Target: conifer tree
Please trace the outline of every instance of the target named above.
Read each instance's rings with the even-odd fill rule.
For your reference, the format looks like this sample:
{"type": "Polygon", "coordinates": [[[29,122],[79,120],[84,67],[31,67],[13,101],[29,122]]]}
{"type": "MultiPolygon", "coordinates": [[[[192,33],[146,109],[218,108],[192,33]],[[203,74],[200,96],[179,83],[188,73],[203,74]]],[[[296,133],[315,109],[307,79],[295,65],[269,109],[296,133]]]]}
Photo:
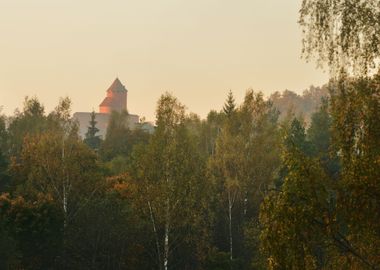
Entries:
{"type": "Polygon", "coordinates": [[[311,123],[307,133],[308,140],[310,141],[312,155],[317,158],[322,162],[322,165],[329,175],[335,177],[339,174],[339,163],[337,151],[337,146],[333,144],[332,131],[332,118],[329,112],[329,100],[323,97],[319,110],[312,115],[311,119],[311,123]]]}
{"type": "Polygon", "coordinates": [[[89,122],[90,125],[86,134],[86,137],[84,141],[89,147],[95,150],[98,150],[102,141],[99,136],[95,134],[99,132],[99,130],[96,126],[97,122],[96,119],[95,121],[96,115],[94,111],[91,114],[91,118],[89,122]]]}
{"type": "Polygon", "coordinates": [[[230,117],[235,110],[236,106],[232,91],[230,90],[228,94],[227,99],[224,105],[223,110],[225,114],[229,117],[230,117]]]}
{"type": "Polygon", "coordinates": [[[302,153],[306,155],[310,155],[311,151],[311,147],[309,142],[306,139],[306,134],[305,129],[301,121],[296,118],[294,118],[291,124],[290,129],[287,134],[284,140],[284,146],[289,150],[293,148],[298,148],[302,153]]]}

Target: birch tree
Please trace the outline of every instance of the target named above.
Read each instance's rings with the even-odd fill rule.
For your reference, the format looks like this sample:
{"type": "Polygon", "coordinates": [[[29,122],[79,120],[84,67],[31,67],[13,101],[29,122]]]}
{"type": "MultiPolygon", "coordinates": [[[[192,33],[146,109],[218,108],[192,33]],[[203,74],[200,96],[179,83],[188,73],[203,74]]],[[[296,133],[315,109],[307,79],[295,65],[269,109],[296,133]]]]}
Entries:
{"type": "Polygon", "coordinates": [[[138,200],[144,216],[151,224],[150,229],[154,236],[156,259],[158,268],[167,270],[180,265],[185,268],[192,262],[191,258],[187,257],[187,262],[181,262],[180,257],[174,255],[191,256],[202,255],[197,252],[202,240],[202,234],[199,230],[203,221],[202,216],[205,207],[204,202],[205,182],[203,178],[203,166],[198,151],[190,137],[185,125],[185,108],[176,98],[169,94],[164,94],[158,101],[156,121],[157,127],[155,132],[148,145],[142,148],[140,154],[135,154],[133,173],[138,189],[138,200]],[[184,255],[185,247],[190,248],[192,254],[184,255]]]}
{"type": "Polygon", "coordinates": [[[334,75],[338,75],[341,69],[352,70],[358,75],[366,75],[371,71],[375,70],[379,67],[380,45],[380,0],[303,0],[300,10],[300,18],[299,22],[303,32],[303,55],[308,59],[316,57],[319,64],[327,64],[334,75]]]}
{"type": "Polygon", "coordinates": [[[215,184],[220,203],[219,207],[227,213],[228,231],[228,241],[231,269],[239,261],[244,264],[250,265],[250,258],[246,262],[243,255],[251,252],[258,254],[258,247],[253,247],[249,252],[246,247],[245,231],[252,226],[257,227],[259,206],[266,190],[273,180],[276,171],[279,165],[278,152],[278,137],[277,122],[278,114],[269,102],[264,101],[263,94],[248,90],[242,105],[236,109],[231,94],[228,96],[224,110],[227,117],[224,125],[217,139],[215,155],[210,158],[209,167],[209,173],[215,184]]]}
{"type": "MultiPolygon", "coordinates": [[[[69,111],[70,103],[69,99],[62,99],[54,112],[50,114],[48,118],[49,124],[49,130],[33,135],[26,135],[19,158],[14,160],[12,167],[13,176],[19,184],[24,183],[23,185],[19,185],[19,194],[29,199],[33,199],[39,196],[39,194],[49,194],[61,211],[63,218],[63,222],[62,227],[65,241],[65,233],[72,219],[74,219],[80,209],[87,206],[89,199],[96,193],[98,180],[100,179],[99,170],[95,155],[79,138],[77,134],[77,127],[71,120],[69,111]]],[[[65,257],[65,244],[64,246],[63,257],[65,257]]]]}
{"type": "Polygon", "coordinates": [[[24,101],[23,107],[22,111],[17,110],[13,116],[8,120],[10,121],[8,129],[9,137],[9,155],[16,157],[18,157],[22,147],[23,141],[25,136],[29,134],[30,135],[37,134],[47,129],[47,118],[45,113],[45,109],[38,99],[34,97],[32,98],[26,97],[24,101]]]}
{"type": "Polygon", "coordinates": [[[379,264],[378,258],[373,251],[379,248],[379,235],[371,233],[379,230],[379,200],[374,198],[379,197],[379,128],[379,74],[372,75],[379,69],[379,34],[380,2],[376,0],[357,1],[353,0],[337,0],[331,1],[315,0],[304,0],[300,12],[300,23],[304,33],[304,51],[307,57],[316,56],[321,64],[327,63],[335,78],[330,85],[331,108],[334,144],[341,162],[340,185],[338,189],[338,196],[337,211],[342,218],[341,222],[346,226],[342,235],[347,253],[345,264],[354,268],[366,267],[370,269],[376,269],[379,264]],[[352,74],[351,78],[346,74],[352,74]]]}

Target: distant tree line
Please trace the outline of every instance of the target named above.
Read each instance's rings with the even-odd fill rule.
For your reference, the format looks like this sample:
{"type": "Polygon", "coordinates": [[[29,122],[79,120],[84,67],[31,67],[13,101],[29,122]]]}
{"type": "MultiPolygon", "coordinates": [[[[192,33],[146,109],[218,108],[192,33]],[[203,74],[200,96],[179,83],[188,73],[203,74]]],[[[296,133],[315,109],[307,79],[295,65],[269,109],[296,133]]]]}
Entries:
{"type": "Polygon", "coordinates": [[[329,97],[329,91],[327,85],[324,85],[321,87],[310,86],[309,89],[304,90],[301,95],[289,90],[285,90],[281,92],[277,91],[270,95],[269,99],[273,102],[274,107],[278,109],[280,113],[280,120],[284,120],[289,112],[294,113],[297,117],[302,119],[308,124],[310,124],[312,114],[317,111],[321,104],[321,99],[329,97]]]}

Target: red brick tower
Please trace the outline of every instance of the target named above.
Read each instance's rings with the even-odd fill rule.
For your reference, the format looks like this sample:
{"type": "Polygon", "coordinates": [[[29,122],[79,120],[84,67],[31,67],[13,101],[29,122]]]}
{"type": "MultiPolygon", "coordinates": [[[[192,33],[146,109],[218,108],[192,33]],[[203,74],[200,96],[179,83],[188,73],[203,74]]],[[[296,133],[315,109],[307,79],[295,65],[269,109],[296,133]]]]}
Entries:
{"type": "Polygon", "coordinates": [[[118,78],[116,78],[112,85],[108,88],[106,97],[103,101],[99,106],[99,112],[108,114],[112,112],[112,111],[116,111],[120,112],[124,110],[127,110],[127,90],[123,84],[122,84],[118,78]]]}

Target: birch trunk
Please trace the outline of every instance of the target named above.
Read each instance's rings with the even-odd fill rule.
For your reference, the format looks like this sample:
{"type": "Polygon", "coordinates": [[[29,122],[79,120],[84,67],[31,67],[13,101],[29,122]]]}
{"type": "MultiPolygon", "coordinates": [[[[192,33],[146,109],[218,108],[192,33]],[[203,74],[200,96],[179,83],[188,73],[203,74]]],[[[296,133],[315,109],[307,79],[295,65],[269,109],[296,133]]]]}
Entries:
{"type": "Polygon", "coordinates": [[[162,269],[161,250],[158,236],[155,220],[153,213],[153,210],[150,201],[148,201],[148,204],[150,215],[151,220],[155,237],[156,245],[158,260],[159,269],[162,269]]]}
{"type": "Polygon", "coordinates": [[[67,217],[68,216],[67,209],[67,196],[65,172],[65,143],[64,138],[63,136],[62,143],[62,197],[63,215],[64,213],[63,222],[63,269],[66,269],[66,245],[67,217]]]}
{"type": "Polygon", "coordinates": [[[231,193],[229,190],[228,195],[228,200],[229,206],[228,204],[229,212],[229,233],[230,251],[230,266],[232,270],[233,251],[233,246],[232,229],[232,213],[233,199],[231,197],[231,193]]]}
{"type": "Polygon", "coordinates": [[[169,209],[170,203],[169,199],[167,199],[166,212],[165,232],[164,247],[164,270],[167,270],[168,268],[169,249],[169,239],[170,221],[170,214],[169,209]]]}

